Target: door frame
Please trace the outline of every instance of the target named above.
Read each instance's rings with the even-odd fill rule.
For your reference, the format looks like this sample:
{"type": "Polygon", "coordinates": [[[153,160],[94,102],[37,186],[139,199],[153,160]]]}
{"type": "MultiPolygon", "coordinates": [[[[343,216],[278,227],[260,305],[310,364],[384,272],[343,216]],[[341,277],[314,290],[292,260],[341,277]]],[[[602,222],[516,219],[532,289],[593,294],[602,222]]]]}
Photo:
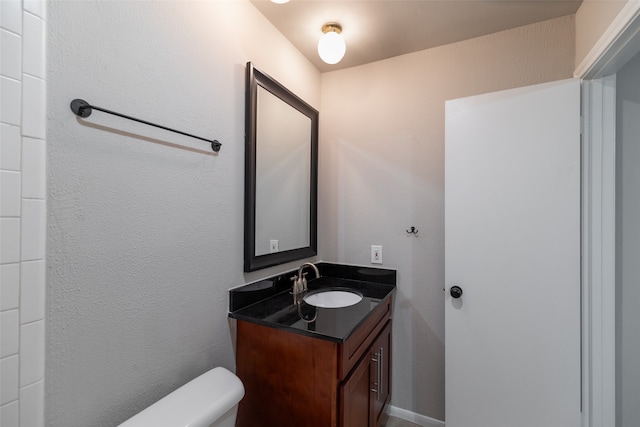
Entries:
{"type": "Polygon", "coordinates": [[[615,427],[615,120],[615,74],[598,79],[583,82],[583,121],[586,125],[583,131],[582,158],[582,366],[582,407],[584,427],[615,427]]]}
{"type": "Polygon", "coordinates": [[[574,76],[583,79],[582,117],[583,121],[582,168],[582,324],[583,355],[582,359],[583,427],[615,427],[615,325],[615,172],[616,114],[616,82],[615,73],[640,51],[640,1],[629,0],[575,71],[574,76]]]}

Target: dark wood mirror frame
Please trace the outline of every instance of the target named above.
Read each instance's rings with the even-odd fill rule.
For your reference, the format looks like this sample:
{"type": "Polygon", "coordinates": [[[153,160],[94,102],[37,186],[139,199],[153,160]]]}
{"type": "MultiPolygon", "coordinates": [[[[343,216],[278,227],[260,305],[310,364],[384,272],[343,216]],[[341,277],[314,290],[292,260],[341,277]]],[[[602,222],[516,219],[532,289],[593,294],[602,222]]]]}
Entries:
{"type": "Polygon", "coordinates": [[[318,111],[316,110],[268,75],[255,68],[252,63],[248,62],[246,68],[245,138],[245,182],[244,245],[244,271],[248,272],[304,258],[315,256],[317,252],[317,195],[318,173],[318,111]],[[260,86],[307,117],[311,120],[310,145],[310,191],[309,246],[256,256],[256,178],[257,118],[257,97],[258,86],[260,86]]]}

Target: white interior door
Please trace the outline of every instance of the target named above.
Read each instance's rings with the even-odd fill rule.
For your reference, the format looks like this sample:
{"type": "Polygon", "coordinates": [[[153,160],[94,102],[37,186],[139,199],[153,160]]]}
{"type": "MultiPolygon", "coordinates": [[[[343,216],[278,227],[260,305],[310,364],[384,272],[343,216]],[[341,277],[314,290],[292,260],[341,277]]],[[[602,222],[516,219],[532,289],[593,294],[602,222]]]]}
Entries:
{"type": "Polygon", "coordinates": [[[450,101],[446,103],[445,195],[446,275],[445,312],[446,328],[446,427],[579,427],[581,418],[580,279],[580,81],[573,79],[450,101]],[[452,298],[450,288],[457,284],[463,291],[461,298],[452,298]]]}

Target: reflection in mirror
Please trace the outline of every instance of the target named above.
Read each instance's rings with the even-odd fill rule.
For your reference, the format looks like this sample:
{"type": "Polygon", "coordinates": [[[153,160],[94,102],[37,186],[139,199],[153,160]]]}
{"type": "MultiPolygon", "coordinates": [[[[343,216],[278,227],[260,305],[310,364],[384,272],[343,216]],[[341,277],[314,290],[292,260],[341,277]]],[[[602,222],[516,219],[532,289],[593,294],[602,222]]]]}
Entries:
{"type": "Polygon", "coordinates": [[[244,271],[250,271],[316,255],[317,207],[317,162],[318,112],[277,82],[248,63],[247,68],[246,121],[245,206],[245,256],[244,271]]]}
{"type": "Polygon", "coordinates": [[[259,85],[257,89],[256,170],[256,210],[255,255],[257,256],[309,246],[310,200],[311,144],[309,140],[311,129],[311,119],[259,85]]]}

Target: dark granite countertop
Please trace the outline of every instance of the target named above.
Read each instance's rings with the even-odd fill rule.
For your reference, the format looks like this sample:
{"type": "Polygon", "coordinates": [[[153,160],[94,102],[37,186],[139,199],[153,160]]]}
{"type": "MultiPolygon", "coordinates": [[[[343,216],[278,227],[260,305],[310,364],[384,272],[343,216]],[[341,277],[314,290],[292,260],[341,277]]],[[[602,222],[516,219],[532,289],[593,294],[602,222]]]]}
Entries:
{"type": "Polygon", "coordinates": [[[348,307],[336,308],[317,308],[304,302],[300,304],[300,314],[294,302],[289,278],[297,272],[291,272],[231,290],[229,317],[239,320],[247,321],[335,342],[344,342],[350,335],[384,299],[391,298],[395,290],[396,272],[392,270],[319,263],[321,278],[308,281],[308,291],[331,288],[340,288],[357,291],[364,297],[359,303],[348,307]]]}

